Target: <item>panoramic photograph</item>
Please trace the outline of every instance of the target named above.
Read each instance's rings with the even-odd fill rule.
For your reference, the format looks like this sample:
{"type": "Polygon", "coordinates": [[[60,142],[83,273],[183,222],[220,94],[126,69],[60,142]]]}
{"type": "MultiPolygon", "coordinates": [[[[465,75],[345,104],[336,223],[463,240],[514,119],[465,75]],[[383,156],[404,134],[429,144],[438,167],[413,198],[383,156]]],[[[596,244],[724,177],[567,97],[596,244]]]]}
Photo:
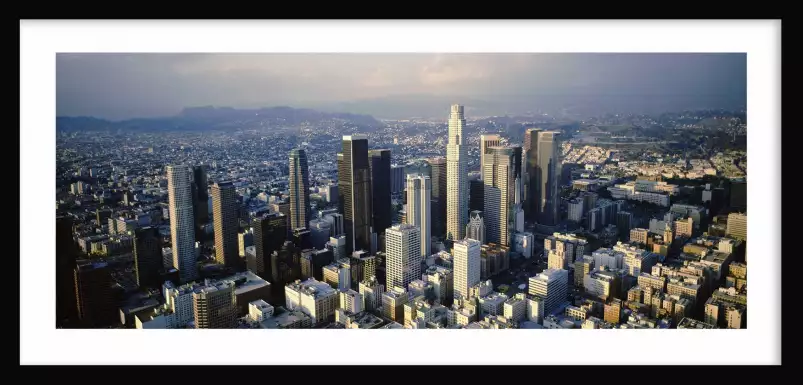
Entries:
{"type": "Polygon", "coordinates": [[[747,53],[56,53],[56,190],[55,327],[62,329],[747,329],[747,53]]]}

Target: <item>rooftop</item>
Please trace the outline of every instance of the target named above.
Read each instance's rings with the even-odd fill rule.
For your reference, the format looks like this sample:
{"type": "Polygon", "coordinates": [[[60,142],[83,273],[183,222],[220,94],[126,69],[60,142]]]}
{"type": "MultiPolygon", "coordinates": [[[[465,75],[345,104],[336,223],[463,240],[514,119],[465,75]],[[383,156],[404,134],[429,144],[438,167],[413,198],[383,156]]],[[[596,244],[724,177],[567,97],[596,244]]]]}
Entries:
{"type": "Polygon", "coordinates": [[[313,278],[310,278],[302,282],[303,281],[298,280],[293,283],[288,284],[287,288],[300,292],[307,295],[310,295],[317,298],[318,297],[328,295],[336,295],[337,291],[328,284],[327,283],[318,281],[313,278]]]}

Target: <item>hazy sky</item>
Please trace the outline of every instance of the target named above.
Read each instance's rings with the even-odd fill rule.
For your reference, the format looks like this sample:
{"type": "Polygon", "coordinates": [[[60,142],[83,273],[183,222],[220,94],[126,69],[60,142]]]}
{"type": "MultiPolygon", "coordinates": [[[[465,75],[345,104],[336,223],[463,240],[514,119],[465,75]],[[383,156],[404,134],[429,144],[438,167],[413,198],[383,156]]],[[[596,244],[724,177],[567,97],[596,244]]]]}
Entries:
{"type": "Polygon", "coordinates": [[[331,109],[349,109],[342,104],[351,102],[355,109],[381,116],[390,107],[377,105],[375,99],[393,100],[395,104],[423,98],[443,98],[445,103],[467,100],[500,104],[511,103],[506,112],[519,113],[549,101],[572,104],[581,101],[600,103],[623,100],[616,108],[627,108],[630,103],[651,100],[653,108],[733,107],[746,105],[746,54],[140,54],[101,53],[97,54],[57,54],[57,112],[59,116],[93,116],[111,119],[175,115],[184,107],[209,105],[250,108],[282,105],[331,109]]]}

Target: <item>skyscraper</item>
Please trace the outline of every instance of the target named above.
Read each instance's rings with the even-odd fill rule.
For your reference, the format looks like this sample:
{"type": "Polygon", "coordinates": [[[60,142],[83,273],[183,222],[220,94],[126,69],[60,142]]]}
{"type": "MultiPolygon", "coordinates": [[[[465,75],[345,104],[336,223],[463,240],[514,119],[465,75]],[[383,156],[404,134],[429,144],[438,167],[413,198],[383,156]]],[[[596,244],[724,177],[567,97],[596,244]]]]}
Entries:
{"type": "Polygon", "coordinates": [[[192,198],[192,171],[188,165],[171,165],[166,167],[168,184],[169,206],[173,262],[173,267],[179,271],[179,278],[182,283],[195,280],[198,276],[195,253],[194,210],[192,198]]]}
{"type": "Polygon", "coordinates": [[[483,167],[484,197],[484,215],[486,230],[486,241],[506,246],[510,245],[511,234],[514,230],[516,197],[516,193],[521,180],[520,156],[521,152],[521,147],[488,147],[486,151],[483,167]]]}
{"type": "Polygon", "coordinates": [[[309,171],[306,153],[304,149],[294,149],[290,152],[289,163],[289,178],[290,200],[290,213],[291,229],[306,228],[309,220],[311,219],[309,191],[310,187],[309,178],[309,171]]]}
{"type": "Polygon", "coordinates": [[[535,296],[542,298],[544,301],[544,310],[545,314],[550,314],[556,310],[560,305],[567,301],[568,289],[568,271],[563,269],[547,269],[533,277],[529,278],[529,294],[535,296]]]}
{"type": "Polygon", "coordinates": [[[118,322],[116,306],[112,290],[112,281],[110,269],[106,262],[94,262],[83,260],[78,262],[74,272],[74,292],[76,293],[78,316],[81,326],[90,328],[109,326],[118,322]]]}
{"type": "Polygon", "coordinates": [[[197,241],[203,241],[205,233],[203,227],[209,220],[209,216],[208,201],[209,197],[208,190],[208,183],[205,166],[201,165],[197,165],[193,167],[192,188],[192,194],[195,236],[197,241]]]}
{"type": "Polygon", "coordinates": [[[421,255],[425,258],[431,254],[430,250],[431,240],[431,181],[430,177],[417,175],[408,175],[406,186],[407,196],[406,223],[413,225],[419,228],[421,235],[421,255]]]}
{"type": "Polygon", "coordinates": [[[432,195],[432,235],[439,237],[444,236],[446,229],[447,187],[447,165],[446,158],[442,157],[436,157],[428,160],[431,167],[432,195]]]}
{"type": "Polygon", "coordinates": [[[467,151],[464,141],[464,135],[463,131],[465,126],[464,109],[463,105],[453,104],[451,108],[448,124],[447,167],[447,238],[458,240],[463,238],[468,215],[467,151]]]}
{"type": "Polygon", "coordinates": [[[397,287],[406,288],[410,282],[421,278],[421,243],[420,230],[416,226],[408,224],[403,224],[390,227],[386,231],[386,287],[397,287]]]}
{"type": "Polygon", "coordinates": [[[239,224],[237,195],[235,186],[230,182],[217,182],[212,187],[214,225],[215,249],[215,258],[217,262],[231,268],[237,268],[240,264],[238,244],[238,238],[239,224]]]}
{"type": "Polygon", "coordinates": [[[391,226],[392,220],[391,189],[391,151],[387,149],[376,149],[369,151],[369,165],[371,176],[372,202],[372,209],[373,231],[378,234],[380,246],[377,250],[384,250],[383,245],[384,231],[391,226]]]}
{"type": "Polygon", "coordinates": [[[161,287],[160,276],[160,271],[163,267],[161,239],[158,229],[154,227],[144,227],[136,229],[134,233],[133,252],[136,282],[139,287],[156,288],[161,287]]]}
{"type": "Polygon", "coordinates": [[[538,166],[538,135],[542,130],[538,128],[530,128],[525,131],[523,147],[524,155],[524,183],[525,187],[523,192],[525,197],[524,199],[525,203],[524,207],[526,216],[529,220],[534,222],[537,220],[538,204],[541,195],[539,182],[540,172],[538,166]]]}
{"type": "Polygon", "coordinates": [[[488,148],[493,147],[500,146],[500,136],[497,134],[485,134],[480,136],[480,180],[484,180],[483,170],[485,162],[486,154],[488,148]]]}
{"type": "Polygon", "coordinates": [[[344,217],[344,230],[346,237],[346,250],[349,255],[356,250],[371,250],[372,228],[372,203],[370,167],[368,157],[368,138],[364,135],[350,135],[343,137],[343,151],[338,160],[338,182],[340,197],[339,208],[344,217]]]}
{"type": "Polygon", "coordinates": [[[252,225],[254,232],[255,259],[252,261],[248,260],[248,269],[264,279],[272,282],[271,260],[271,256],[274,251],[279,250],[287,239],[287,223],[286,216],[280,213],[273,212],[254,219],[252,225]]]}
{"type": "Polygon", "coordinates": [[[196,329],[224,329],[236,327],[237,307],[236,303],[235,284],[233,281],[222,281],[212,285],[206,286],[198,291],[193,293],[193,303],[194,323],[196,329]]]}
{"type": "Polygon", "coordinates": [[[479,241],[472,239],[464,239],[455,242],[453,250],[453,272],[454,286],[453,290],[455,298],[461,298],[465,299],[469,298],[469,292],[470,288],[480,282],[481,268],[481,245],[479,241]]]}
{"type": "Polygon", "coordinates": [[[558,191],[561,168],[559,161],[560,152],[559,141],[559,132],[543,131],[539,129],[528,129],[525,135],[525,141],[530,140],[526,143],[529,147],[527,158],[527,165],[529,182],[528,197],[528,206],[530,210],[530,217],[535,219],[540,225],[555,226],[559,220],[559,200],[558,191]]]}
{"type": "Polygon", "coordinates": [[[466,238],[474,239],[478,241],[482,244],[486,244],[485,232],[486,234],[486,228],[484,222],[483,215],[482,211],[475,210],[470,213],[470,217],[466,232],[466,238]]]}

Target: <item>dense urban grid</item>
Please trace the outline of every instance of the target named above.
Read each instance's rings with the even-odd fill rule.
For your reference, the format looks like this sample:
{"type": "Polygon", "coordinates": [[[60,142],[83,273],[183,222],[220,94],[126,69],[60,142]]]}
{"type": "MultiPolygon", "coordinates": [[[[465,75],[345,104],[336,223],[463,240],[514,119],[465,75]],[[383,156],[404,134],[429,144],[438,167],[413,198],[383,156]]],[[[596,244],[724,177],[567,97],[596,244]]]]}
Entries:
{"type": "Polygon", "coordinates": [[[376,120],[372,116],[328,113],[283,107],[248,110],[209,107],[186,109],[178,117],[111,122],[92,118],[57,118],[56,230],[57,327],[164,329],[194,328],[461,329],[746,328],[746,127],[744,111],[688,111],[656,115],[612,115],[572,119],[544,114],[509,117],[471,117],[468,108],[458,104],[444,107],[443,119],[376,120]]]}

